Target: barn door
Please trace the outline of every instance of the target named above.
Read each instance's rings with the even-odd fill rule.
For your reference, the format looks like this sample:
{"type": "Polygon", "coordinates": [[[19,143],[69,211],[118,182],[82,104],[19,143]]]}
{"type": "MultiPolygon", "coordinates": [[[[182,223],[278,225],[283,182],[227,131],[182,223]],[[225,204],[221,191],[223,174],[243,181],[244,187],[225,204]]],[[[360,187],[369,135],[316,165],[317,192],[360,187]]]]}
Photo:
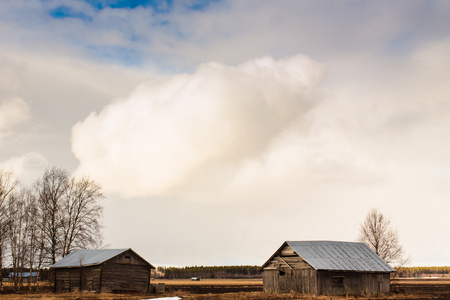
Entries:
{"type": "Polygon", "coordinates": [[[333,290],[335,295],[345,295],[345,277],[343,276],[333,276],[333,290]]]}

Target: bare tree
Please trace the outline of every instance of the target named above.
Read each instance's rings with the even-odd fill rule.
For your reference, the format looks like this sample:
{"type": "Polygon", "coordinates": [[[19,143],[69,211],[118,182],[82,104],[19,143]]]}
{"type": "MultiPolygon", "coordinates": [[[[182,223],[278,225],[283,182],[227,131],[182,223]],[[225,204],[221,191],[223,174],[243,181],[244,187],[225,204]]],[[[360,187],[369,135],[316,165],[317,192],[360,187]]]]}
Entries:
{"type": "Polygon", "coordinates": [[[33,270],[38,271],[38,278],[42,266],[48,263],[54,264],[56,260],[77,248],[98,247],[101,243],[101,225],[100,221],[103,209],[99,202],[103,197],[100,186],[94,181],[86,177],[80,179],[70,178],[66,170],[57,168],[47,169],[41,179],[37,180],[33,189],[21,188],[11,172],[7,172],[0,169],[0,271],[3,267],[3,258],[7,257],[14,274],[12,279],[16,289],[21,286],[24,272],[30,272],[30,290],[33,270]]]}
{"type": "Polygon", "coordinates": [[[100,186],[85,176],[81,180],[71,179],[67,190],[67,194],[63,208],[64,212],[62,221],[63,235],[63,251],[62,256],[66,256],[71,251],[76,248],[84,248],[92,246],[95,247],[101,245],[101,231],[100,218],[102,214],[103,208],[97,201],[103,197],[100,186]]]}
{"type": "Polygon", "coordinates": [[[51,264],[55,263],[57,258],[66,256],[72,250],[76,248],[95,247],[101,244],[101,230],[100,219],[104,208],[98,202],[103,196],[100,186],[92,180],[86,177],[79,180],[74,178],[70,179],[68,172],[62,169],[53,168],[46,171],[43,177],[36,184],[36,188],[38,192],[38,221],[42,236],[42,245],[45,252],[41,253],[40,257],[46,256],[51,264]]]}
{"type": "Polygon", "coordinates": [[[404,254],[402,247],[399,243],[399,236],[397,231],[391,228],[390,221],[380,212],[376,209],[372,209],[368,214],[363,224],[361,224],[360,233],[358,240],[366,244],[379,256],[388,263],[401,264],[405,263],[404,254]]]}
{"type": "Polygon", "coordinates": [[[26,189],[23,193],[23,199],[25,203],[25,209],[27,224],[26,222],[27,232],[27,241],[26,245],[27,249],[26,253],[26,257],[24,257],[24,267],[27,267],[29,274],[29,288],[31,291],[32,276],[35,269],[37,266],[38,274],[36,281],[39,277],[39,273],[41,268],[40,264],[36,264],[36,254],[38,253],[40,244],[39,241],[39,231],[38,224],[35,217],[38,211],[36,195],[32,189],[26,189]]]}
{"type": "Polygon", "coordinates": [[[34,237],[33,234],[35,231],[35,226],[31,217],[32,210],[35,204],[34,200],[34,196],[30,190],[23,189],[18,192],[13,193],[8,197],[7,206],[7,217],[9,218],[7,234],[9,245],[12,267],[14,276],[13,277],[14,284],[16,291],[22,283],[23,276],[25,269],[30,269],[34,263],[29,261],[29,256],[32,251],[34,237]]]}
{"type": "Polygon", "coordinates": [[[9,194],[13,191],[17,184],[17,181],[14,176],[13,172],[9,171],[1,170],[0,168],[0,203],[3,203],[9,194]]]}
{"type": "Polygon", "coordinates": [[[54,264],[62,251],[61,247],[62,223],[62,211],[64,198],[68,189],[69,177],[67,170],[53,168],[46,171],[41,179],[37,181],[35,187],[38,194],[38,201],[39,215],[38,219],[40,230],[42,231],[44,240],[43,247],[45,254],[48,258],[50,263],[54,264]]]}
{"type": "MultiPolygon", "coordinates": [[[[17,185],[17,181],[11,171],[0,170],[0,270],[4,269],[3,268],[3,261],[6,245],[6,238],[8,226],[9,218],[7,218],[7,214],[6,199],[13,191],[17,185]]],[[[3,282],[0,279],[0,284],[3,288],[3,282]]]]}

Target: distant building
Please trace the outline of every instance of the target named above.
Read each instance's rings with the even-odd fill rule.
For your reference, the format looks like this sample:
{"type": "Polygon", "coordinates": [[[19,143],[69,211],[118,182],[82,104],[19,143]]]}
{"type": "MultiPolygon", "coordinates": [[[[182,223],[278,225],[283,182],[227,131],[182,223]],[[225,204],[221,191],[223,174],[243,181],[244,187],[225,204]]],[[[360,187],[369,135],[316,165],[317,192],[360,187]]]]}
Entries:
{"type": "Polygon", "coordinates": [[[20,272],[16,273],[14,272],[10,272],[8,278],[9,282],[13,282],[15,277],[17,278],[18,282],[27,283],[36,283],[38,280],[38,272],[29,272],[20,272]]]}
{"type": "Polygon", "coordinates": [[[378,256],[364,243],[327,241],[286,241],[281,246],[268,260],[262,267],[264,291],[282,293],[291,291],[322,295],[365,295],[388,294],[390,290],[390,273],[396,271],[378,256]]]}
{"type": "Polygon", "coordinates": [[[151,275],[151,270],[156,268],[131,249],[84,250],[75,250],[49,268],[55,270],[55,292],[67,292],[83,290],[102,292],[141,292],[148,293],[151,289],[150,283],[151,275]]]}

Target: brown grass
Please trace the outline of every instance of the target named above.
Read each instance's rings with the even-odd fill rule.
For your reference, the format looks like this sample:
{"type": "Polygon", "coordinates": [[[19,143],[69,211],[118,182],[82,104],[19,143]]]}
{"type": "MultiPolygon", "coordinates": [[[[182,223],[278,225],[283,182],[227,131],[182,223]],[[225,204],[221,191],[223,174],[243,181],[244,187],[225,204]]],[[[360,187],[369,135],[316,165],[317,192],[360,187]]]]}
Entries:
{"type": "Polygon", "coordinates": [[[53,300],[114,300],[136,300],[140,299],[149,298],[149,297],[141,295],[112,294],[104,293],[97,294],[95,293],[69,293],[59,294],[47,293],[43,293],[25,294],[21,293],[19,294],[8,294],[0,295],[0,299],[14,300],[23,299],[30,299],[53,300]]]}
{"type": "Polygon", "coordinates": [[[405,284],[426,284],[441,285],[439,284],[446,285],[450,285],[450,278],[400,278],[402,279],[397,279],[392,281],[392,283],[405,284]]]}
{"type": "MultiPolygon", "coordinates": [[[[400,300],[407,299],[420,299],[445,298],[446,294],[437,295],[424,293],[417,294],[399,293],[398,294],[392,293],[387,296],[361,297],[315,296],[296,293],[278,294],[268,294],[261,292],[242,292],[218,294],[195,294],[185,291],[179,291],[167,292],[163,294],[141,295],[118,294],[78,292],[72,293],[55,294],[48,292],[33,292],[29,293],[23,291],[19,293],[0,294],[0,299],[12,300],[25,299],[60,300],[129,300],[147,299],[161,297],[172,297],[177,296],[187,300],[203,300],[207,299],[228,300],[242,300],[246,299],[253,300],[295,299],[316,300],[333,300],[354,299],[363,300],[386,299],[400,300]]],[[[244,279],[213,279],[197,281],[185,280],[160,280],[152,280],[153,283],[164,283],[168,286],[172,285],[175,286],[189,285],[193,286],[202,285],[210,285],[223,286],[230,285],[234,286],[239,285],[247,286],[256,285],[262,285],[262,280],[258,279],[254,280],[244,279]]],[[[395,282],[406,285],[411,284],[432,287],[438,285],[446,289],[445,285],[450,285],[450,279],[400,279],[395,282]]],[[[47,291],[51,287],[46,287],[47,291]]]]}

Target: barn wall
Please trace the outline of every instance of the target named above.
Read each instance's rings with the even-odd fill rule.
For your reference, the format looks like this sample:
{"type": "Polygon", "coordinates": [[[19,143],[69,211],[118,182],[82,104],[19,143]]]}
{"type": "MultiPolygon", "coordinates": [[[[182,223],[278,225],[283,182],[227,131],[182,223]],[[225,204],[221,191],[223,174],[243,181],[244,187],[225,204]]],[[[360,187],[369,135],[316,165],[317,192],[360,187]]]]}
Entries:
{"type": "Polygon", "coordinates": [[[287,270],[265,269],[263,272],[263,288],[265,292],[288,293],[293,291],[308,294],[316,294],[316,271],[312,269],[296,270],[287,270]],[[280,274],[280,271],[285,273],[280,274]]]}
{"type": "Polygon", "coordinates": [[[86,267],[80,268],[81,272],[82,272],[81,277],[82,283],[81,281],[82,290],[91,291],[95,291],[99,292],[101,289],[101,279],[100,281],[101,273],[101,266],[92,266],[90,267],[86,267]]]}
{"type": "Polygon", "coordinates": [[[150,267],[146,262],[130,251],[127,251],[108,261],[103,264],[101,275],[102,281],[102,291],[106,292],[123,291],[148,292],[150,283],[150,267]]]}
{"type": "Polygon", "coordinates": [[[388,294],[390,291],[390,282],[389,273],[369,273],[347,272],[318,271],[317,273],[318,293],[326,295],[367,295],[388,294]]]}
{"type": "Polygon", "coordinates": [[[100,266],[93,266],[91,267],[60,268],[55,269],[55,291],[59,293],[62,292],[69,292],[82,290],[95,291],[100,291],[100,266]]]}
{"type": "Polygon", "coordinates": [[[79,290],[80,284],[80,276],[79,269],[77,268],[65,268],[61,269],[55,269],[55,291],[59,293],[62,292],[69,292],[77,290],[79,290]]]}

